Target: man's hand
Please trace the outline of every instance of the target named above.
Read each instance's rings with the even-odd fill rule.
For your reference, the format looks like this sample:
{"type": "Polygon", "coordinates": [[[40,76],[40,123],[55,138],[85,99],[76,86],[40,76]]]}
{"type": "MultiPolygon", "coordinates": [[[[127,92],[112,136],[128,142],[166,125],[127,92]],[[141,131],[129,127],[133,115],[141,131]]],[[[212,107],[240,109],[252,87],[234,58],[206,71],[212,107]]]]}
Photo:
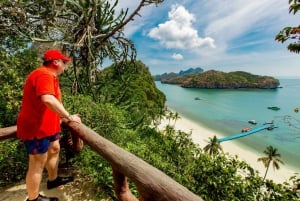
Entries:
{"type": "Polygon", "coordinates": [[[73,115],[69,115],[67,119],[68,119],[68,123],[71,122],[81,123],[81,119],[79,114],[75,114],[73,115]]]}

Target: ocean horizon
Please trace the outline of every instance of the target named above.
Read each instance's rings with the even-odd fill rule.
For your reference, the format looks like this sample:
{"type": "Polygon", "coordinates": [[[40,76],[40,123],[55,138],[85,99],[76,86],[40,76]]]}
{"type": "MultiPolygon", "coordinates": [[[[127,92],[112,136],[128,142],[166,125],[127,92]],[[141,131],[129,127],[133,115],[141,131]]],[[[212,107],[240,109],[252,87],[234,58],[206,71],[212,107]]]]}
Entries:
{"type": "Polygon", "coordinates": [[[158,89],[162,91],[166,96],[167,100],[166,105],[186,118],[217,133],[221,133],[225,137],[241,133],[242,128],[247,127],[254,129],[260,127],[266,122],[273,121],[276,128],[269,130],[265,129],[251,135],[233,140],[245,149],[257,153],[262,156],[265,149],[270,145],[276,148],[286,166],[291,167],[300,171],[300,112],[295,112],[296,107],[300,109],[299,99],[300,101],[300,78],[279,78],[281,88],[273,89],[208,89],[184,88],[177,85],[163,84],[160,82],[155,82],[158,89]],[[278,110],[272,110],[267,108],[274,106],[281,108],[278,110]],[[255,125],[249,123],[248,120],[254,120],[258,123],[255,125]]]}

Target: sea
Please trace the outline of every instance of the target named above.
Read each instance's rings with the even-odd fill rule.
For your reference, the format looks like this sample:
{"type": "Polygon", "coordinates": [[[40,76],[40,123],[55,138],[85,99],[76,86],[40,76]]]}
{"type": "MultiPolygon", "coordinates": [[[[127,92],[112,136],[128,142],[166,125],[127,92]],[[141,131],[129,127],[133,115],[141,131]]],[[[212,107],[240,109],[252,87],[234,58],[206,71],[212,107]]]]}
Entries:
{"type": "Polygon", "coordinates": [[[240,138],[234,140],[244,148],[264,156],[263,152],[269,144],[275,148],[281,156],[280,158],[287,166],[300,171],[300,78],[296,79],[288,79],[279,79],[280,83],[280,87],[276,89],[208,89],[184,88],[178,85],[165,84],[155,81],[157,88],[165,94],[167,100],[166,105],[184,117],[200,125],[223,135],[224,137],[241,133],[241,129],[245,127],[250,127],[253,129],[260,127],[267,122],[273,121],[276,128],[269,130],[265,129],[257,133],[240,138]],[[272,106],[280,108],[279,110],[272,110],[267,108],[272,106]],[[257,124],[253,125],[248,122],[250,120],[255,120],[257,124]],[[296,111],[299,107],[299,112],[296,111]]]}

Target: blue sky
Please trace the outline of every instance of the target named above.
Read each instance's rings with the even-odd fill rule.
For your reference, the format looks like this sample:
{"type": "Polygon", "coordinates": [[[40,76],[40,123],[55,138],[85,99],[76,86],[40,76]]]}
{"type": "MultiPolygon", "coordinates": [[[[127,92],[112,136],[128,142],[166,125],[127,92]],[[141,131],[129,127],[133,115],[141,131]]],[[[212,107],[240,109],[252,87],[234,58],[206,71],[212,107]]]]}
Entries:
{"type": "MultiPolygon", "coordinates": [[[[286,49],[287,43],[282,44],[274,40],[276,34],[283,28],[287,26],[298,26],[300,23],[300,13],[297,15],[289,14],[289,9],[288,0],[253,0],[249,1],[241,0],[166,0],[161,5],[144,7],[140,13],[142,17],[137,17],[125,27],[126,36],[134,41],[137,49],[138,59],[143,61],[149,68],[152,74],[161,74],[165,72],[178,72],[189,68],[202,67],[205,71],[213,69],[225,72],[238,71],[246,71],[254,74],[276,76],[300,76],[300,55],[290,52],[286,49]]],[[[129,13],[135,9],[140,1],[138,0],[119,0],[118,8],[129,8],[129,13]]]]}

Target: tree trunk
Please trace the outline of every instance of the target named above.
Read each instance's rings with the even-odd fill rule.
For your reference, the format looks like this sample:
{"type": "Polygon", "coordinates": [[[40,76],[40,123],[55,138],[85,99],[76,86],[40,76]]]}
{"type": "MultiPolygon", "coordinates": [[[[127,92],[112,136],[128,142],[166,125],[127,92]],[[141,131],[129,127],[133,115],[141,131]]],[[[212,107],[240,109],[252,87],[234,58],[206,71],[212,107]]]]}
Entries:
{"type": "Polygon", "coordinates": [[[263,178],[263,182],[264,181],[267,175],[268,170],[270,166],[270,162],[269,162],[267,167],[266,170],[265,174],[263,178]]]}

